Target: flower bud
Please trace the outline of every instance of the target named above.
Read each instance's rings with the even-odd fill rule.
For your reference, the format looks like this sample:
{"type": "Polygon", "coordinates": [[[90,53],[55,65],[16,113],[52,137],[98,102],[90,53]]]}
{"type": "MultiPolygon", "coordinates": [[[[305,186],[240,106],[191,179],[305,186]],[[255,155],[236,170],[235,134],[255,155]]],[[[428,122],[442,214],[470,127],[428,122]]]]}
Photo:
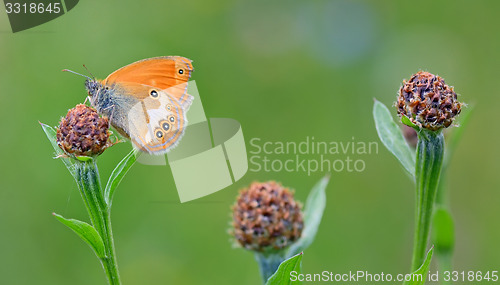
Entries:
{"type": "Polygon", "coordinates": [[[57,130],[57,145],[67,154],[75,156],[95,156],[101,154],[105,149],[111,145],[108,141],[109,137],[109,123],[106,117],[100,118],[96,110],[83,104],[79,104],[72,109],[70,109],[65,117],[61,119],[60,124],[57,130]]]}
{"type": "Polygon", "coordinates": [[[421,128],[425,128],[434,131],[449,127],[452,123],[455,117],[460,113],[462,104],[457,100],[457,96],[452,87],[446,85],[444,79],[428,72],[420,71],[413,75],[408,82],[404,81],[402,86],[399,91],[399,95],[396,104],[399,116],[405,116],[411,120],[411,122],[421,128]]]}
{"type": "Polygon", "coordinates": [[[300,204],[294,200],[293,193],[278,183],[272,181],[263,183],[254,182],[248,188],[241,191],[233,208],[233,234],[238,243],[245,248],[259,252],[268,252],[274,250],[279,250],[284,248],[300,238],[303,227],[303,219],[300,204]]]}

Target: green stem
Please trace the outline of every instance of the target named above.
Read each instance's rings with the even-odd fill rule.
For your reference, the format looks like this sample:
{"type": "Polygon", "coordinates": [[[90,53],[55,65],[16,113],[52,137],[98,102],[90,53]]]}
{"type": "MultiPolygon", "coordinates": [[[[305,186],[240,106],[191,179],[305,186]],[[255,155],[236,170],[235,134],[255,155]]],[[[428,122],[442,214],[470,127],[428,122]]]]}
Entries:
{"type": "Polygon", "coordinates": [[[259,265],[259,267],[262,279],[263,280],[263,284],[266,284],[268,279],[275,273],[279,266],[284,260],[284,259],[281,255],[277,254],[271,254],[255,253],[255,257],[259,265]]]}
{"type": "Polygon", "coordinates": [[[109,283],[112,285],[117,285],[121,284],[119,276],[118,268],[116,259],[116,255],[114,246],[114,242],[111,225],[110,214],[108,211],[105,219],[106,221],[106,230],[104,235],[103,233],[103,240],[105,245],[106,255],[107,257],[103,260],[101,260],[102,263],[107,275],[109,283]]]}
{"type": "Polygon", "coordinates": [[[418,134],[419,138],[416,153],[416,203],[416,217],[414,243],[412,266],[411,265],[412,272],[416,271],[422,264],[426,255],[431,223],[438,184],[443,161],[444,147],[444,138],[442,132],[439,131],[435,132],[423,129],[418,134]]]}
{"type": "Polygon", "coordinates": [[[110,209],[105,202],[100,182],[99,173],[94,159],[86,161],[79,161],[75,163],[76,169],[76,178],[80,192],[88,212],[92,224],[102,238],[104,245],[106,257],[101,259],[101,262],[105,271],[110,285],[117,285],[121,284],[117,265],[110,219],[110,209]]]}

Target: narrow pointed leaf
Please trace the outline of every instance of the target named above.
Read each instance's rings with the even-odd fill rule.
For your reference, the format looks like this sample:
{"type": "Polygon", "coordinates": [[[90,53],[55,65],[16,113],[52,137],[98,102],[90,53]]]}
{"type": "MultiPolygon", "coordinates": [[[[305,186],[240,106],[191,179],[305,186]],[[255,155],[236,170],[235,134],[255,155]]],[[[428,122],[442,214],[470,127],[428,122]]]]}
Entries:
{"type": "Polygon", "coordinates": [[[52,214],[62,223],[67,226],[71,229],[91,247],[99,258],[105,258],[105,254],[104,245],[103,241],[101,237],[94,227],[84,222],[78,220],[72,219],[67,219],[55,213],[52,214]]]}
{"type": "Polygon", "coordinates": [[[136,152],[137,151],[133,150],[123,158],[115,168],[110,176],[110,177],[105,188],[104,196],[107,204],[109,206],[115,190],[125,175],[135,162],[136,160],[136,152]]]}
{"type": "Polygon", "coordinates": [[[291,272],[295,272],[295,275],[300,274],[301,270],[301,261],[303,252],[291,257],[280,264],[276,272],[270,277],[266,283],[266,285],[286,285],[294,283],[297,284],[301,282],[296,281],[292,281],[292,277],[291,272]]]}
{"type": "Polygon", "coordinates": [[[418,130],[418,126],[413,123],[407,116],[402,116],[401,118],[401,122],[406,125],[416,130],[417,132],[418,130]]]}
{"type": "Polygon", "coordinates": [[[75,172],[74,163],[71,158],[64,157],[64,153],[61,148],[57,145],[57,135],[56,130],[52,127],[48,125],[41,123],[42,128],[51,144],[55,152],[57,158],[61,160],[62,160],[64,164],[73,177],[76,179],[75,172]]]}
{"type": "Polygon", "coordinates": [[[85,162],[93,159],[91,158],[93,157],[87,156],[75,156],[76,159],[80,161],[85,162]]]}
{"type": "Polygon", "coordinates": [[[286,255],[287,258],[295,255],[300,252],[304,251],[313,241],[317,233],[322,217],[326,204],[326,195],[325,190],[329,181],[329,176],[325,176],[315,185],[309,194],[304,209],[304,229],[300,238],[290,246],[286,255]]]}
{"type": "Polygon", "coordinates": [[[418,276],[418,275],[422,276],[418,278],[412,278],[415,280],[408,281],[403,283],[403,284],[408,285],[424,285],[427,278],[427,274],[429,270],[430,265],[434,249],[435,248],[431,248],[428,252],[423,264],[422,264],[420,268],[414,272],[413,271],[413,276],[418,276]]]}
{"type": "Polygon", "coordinates": [[[384,145],[400,162],[414,180],[415,175],[415,152],[410,148],[403,135],[400,128],[396,124],[386,106],[379,101],[375,100],[373,111],[376,129],[380,139],[384,145]]]}

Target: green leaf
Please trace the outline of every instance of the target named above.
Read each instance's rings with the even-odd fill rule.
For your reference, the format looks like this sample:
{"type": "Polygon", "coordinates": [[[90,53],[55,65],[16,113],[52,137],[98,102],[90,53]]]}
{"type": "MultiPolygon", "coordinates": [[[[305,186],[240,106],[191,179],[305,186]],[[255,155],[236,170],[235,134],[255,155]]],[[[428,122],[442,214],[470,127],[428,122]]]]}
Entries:
{"type": "Polygon", "coordinates": [[[292,276],[291,272],[296,272],[296,274],[300,274],[301,270],[301,262],[303,253],[302,252],[282,262],[279,266],[276,272],[270,277],[266,283],[266,285],[285,285],[295,283],[300,283],[297,281],[292,281],[292,276]]]}
{"type": "Polygon", "coordinates": [[[88,156],[75,156],[76,159],[80,161],[84,162],[88,161],[92,159],[92,157],[88,156]]]}
{"type": "Polygon", "coordinates": [[[135,162],[136,160],[136,150],[133,150],[123,158],[118,164],[115,168],[110,176],[105,189],[104,195],[106,203],[109,207],[111,205],[111,201],[115,190],[125,175],[135,162]]]}
{"type": "Polygon", "coordinates": [[[91,247],[99,258],[106,258],[105,253],[104,244],[102,239],[98,232],[90,225],[84,222],[78,220],[72,219],[67,219],[55,213],[53,214],[59,221],[67,226],[71,229],[91,247]]]}
{"type": "Polygon", "coordinates": [[[287,258],[305,250],[313,241],[318,230],[326,204],[326,197],[325,188],[327,187],[329,180],[329,176],[325,176],[315,185],[309,194],[305,205],[304,214],[304,229],[301,236],[297,241],[290,245],[290,247],[287,252],[286,257],[287,258]]]}
{"type": "Polygon", "coordinates": [[[379,101],[375,100],[373,111],[374,118],[377,132],[380,139],[384,145],[400,162],[413,179],[415,178],[415,153],[409,146],[404,138],[400,128],[396,124],[386,106],[379,101]]]}
{"type": "Polygon", "coordinates": [[[76,174],[75,170],[74,163],[71,158],[65,157],[65,153],[62,150],[57,144],[56,130],[50,126],[46,125],[47,124],[40,123],[41,126],[52,146],[55,152],[57,158],[63,161],[64,164],[71,174],[75,179],[76,181],[76,174]]]}
{"type": "Polygon", "coordinates": [[[419,130],[418,126],[413,123],[408,117],[403,115],[401,118],[401,122],[406,125],[416,130],[417,131],[419,130]]]}
{"type": "Polygon", "coordinates": [[[436,252],[442,254],[448,254],[453,251],[454,243],[454,226],[453,219],[448,209],[444,207],[439,207],[435,209],[433,216],[432,229],[432,240],[436,249],[436,252]]]}
{"type": "Polygon", "coordinates": [[[406,281],[402,284],[409,285],[424,285],[427,278],[427,274],[429,270],[430,265],[433,253],[434,247],[432,247],[428,252],[424,262],[419,269],[412,273],[414,278],[411,278],[415,280],[407,281],[406,281]],[[421,277],[416,278],[419,274],[421,277]]]}

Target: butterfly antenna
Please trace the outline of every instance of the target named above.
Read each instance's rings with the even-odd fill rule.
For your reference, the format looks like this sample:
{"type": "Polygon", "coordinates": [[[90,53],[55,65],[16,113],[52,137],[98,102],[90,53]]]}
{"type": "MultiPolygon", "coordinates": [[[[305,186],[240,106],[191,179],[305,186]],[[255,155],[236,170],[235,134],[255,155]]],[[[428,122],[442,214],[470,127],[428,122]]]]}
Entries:
{"type": "Polygon", "coordinates": [[[68,69],[63,69],[62,71],[68,72],[84,77],[88,78],[90,80],[94,80],[88,76],[78,73],[68,69]]]}
{"type": "Polygon", "coordinates": [[[84,63],[83,66],[92,77],[95,81],[95,77],[89,70],[84,63]]]}

